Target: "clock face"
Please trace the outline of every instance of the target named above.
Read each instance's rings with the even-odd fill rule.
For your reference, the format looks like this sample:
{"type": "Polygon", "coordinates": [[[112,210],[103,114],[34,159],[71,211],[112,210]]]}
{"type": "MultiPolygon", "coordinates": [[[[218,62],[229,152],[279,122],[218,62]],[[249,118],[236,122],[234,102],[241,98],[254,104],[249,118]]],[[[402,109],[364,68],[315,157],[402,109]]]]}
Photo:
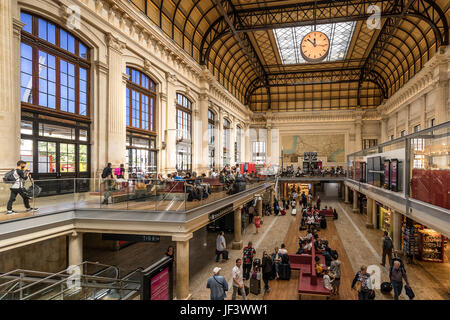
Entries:
{"type": "Polygon", "coordinates": [[[323,32],[317,31],[313,31],[304,36],[301,42],[301,53],[304,59],[309,62],[317,62],[323,60],[327,55],[329,50],[330,44],[329,38],[323,32]]]}

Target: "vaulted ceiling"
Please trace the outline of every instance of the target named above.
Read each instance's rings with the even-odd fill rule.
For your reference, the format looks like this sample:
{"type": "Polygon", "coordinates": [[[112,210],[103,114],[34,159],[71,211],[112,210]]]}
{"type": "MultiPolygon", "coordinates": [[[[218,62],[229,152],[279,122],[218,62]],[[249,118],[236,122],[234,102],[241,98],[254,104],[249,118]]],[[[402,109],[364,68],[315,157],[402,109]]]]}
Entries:
{"type": "Polygon", "coordinates": [[[151,21],[199,63],[206,65],[224,87],[254,111],[286,111],[328,109],[365,109],[377,107],[384,99],[389,97],[411,79],[437,51],[439,47],[448,44],[448,22],[450,18],[450,0],[359,0],[283,1],[269,0],[265,1],[241,0],[129,0],[137,8],[146,14],[151,21]],[[340,53],[333,56],[339,60],[327,59],[318,63],[307,63],[299,59],[294,47],[307,28],[312,28],[315,24],[318,30],[328,30],[333,37],[332,44],[340,53]],[[367,21],[378,13],[381,17],[379,28],[372,28],[374,20],[367,21]],[[351,32],[343,27],[346,23],[351,26],[351,32]]]}

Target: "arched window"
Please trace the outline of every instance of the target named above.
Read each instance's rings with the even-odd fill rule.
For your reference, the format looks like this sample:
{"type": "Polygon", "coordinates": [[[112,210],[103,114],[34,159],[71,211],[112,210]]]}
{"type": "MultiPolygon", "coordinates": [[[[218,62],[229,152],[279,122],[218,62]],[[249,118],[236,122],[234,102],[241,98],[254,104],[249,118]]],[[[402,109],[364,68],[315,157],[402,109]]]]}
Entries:
{"type": "MultiPolygon", "coordinates": [[[[90,68],[88,47],[80,40],[62,27],[41,17],[25,12],[21,12],[21,20],[24,24],[21,34],[20,61],[21,134],[21,159],[27,162],[34,179],[72,178],[77,177],[82,178],[90,176],[90,147],[89,106],[90,68]]],[[[47,185],[43,182],[41,195],[46,195],[58,193],[73,192],[73,187],[64,182],[47,185]]],[[[79,190],[82,191],[85,187],[89,190],[89,184],[80,183],[79,190]]]]}
{"type": "Polygon", "coordinates": [[[20,83],[22,106],[52,109],[56,111],[89,117],[89,52],[86,45],[59,26],[42,18],[23,12],[21,12],[21,21],[25,24],[21,37],[21,79],[20,83]]]}
{"type": "Polygon", "coordinates": [[[127,67],[126,72],[129,77],[126,88],[126,127],[127,125],[126,158],[129,172],[136,174],[139,177],[148,173],[155,173],[157,169],[156,131],[155,118],[156,85],[147,75],[131,67],[127,67]]]}
{"type": "Polygon", "coordinates": [[[126,126],[147,131],[155,132],[155,102],[156,98],[155,87],[155,83],[147,76],[141,72],[127,66],[126,72],[129,76],[129,80],[127,81],[126,96],[126,126]]]}
{"type": "Polygon", "coordinates": [[[230,135],[231,125],[229,121],[225,118],[223,120],[223,164],[226,165],[230,164],[230,135]]]}
{"type": "Polygon", "coordinates": [[[181,170],[190,171],[192,167],[192,163],[191,144],[192,134],[191,130],[192,122],[191,118],[192,116],[192,102],[182,94],[177,93],[176,116],[177,142],[177,162],[176,166],[177,170],[181,170]]]}
{"type": "Polygon", "coordinates": [[[215,114],[210,110],[208,110],[208,145],[209,151],[208,158],[209,168],[211,169],[215,168],[215,118],[215,114]]]}

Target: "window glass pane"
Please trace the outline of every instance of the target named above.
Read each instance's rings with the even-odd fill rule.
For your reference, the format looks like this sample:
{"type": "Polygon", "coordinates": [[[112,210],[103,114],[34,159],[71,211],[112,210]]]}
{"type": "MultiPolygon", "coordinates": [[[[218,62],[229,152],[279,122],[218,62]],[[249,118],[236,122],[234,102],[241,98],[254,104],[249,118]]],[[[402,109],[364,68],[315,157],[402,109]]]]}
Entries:
{"type": "Polygon", "coordinates": [[[68,35],[68,46],[67,50],[72,53],[75,53],[75,41],[74,37],[69,34],[68,35]]]}
{"type": "Polygon", "coordinates": [[[73,144],[65,144],[61,143],[60,146],[60,154],[59,158],[60,164],[60,172],[75,172],[75,145],[73,144]]]}
{"type": "Polygon", "coordinates": [[[26,168],[33,172],[33,141],[28,139],[22,139],[21,142],[20,155],[20,159],[27,162],[27,166],[26,168]]]}
{"type": "Polygon", "coordinates": [[[56,39],[55,41],[56,35],[56,28],[54,24],[48,23],[47,26],[47,41],[55,45],[56,43],[56,39]]]}
{"type": "Polygon", "coordinates": [[[39,105],[41,106],[48,107],[54,109],[56,108],[56,82],[55,71],[56,73],[55,57],[54,56],[43,51],[39,51],[39,105]]]}
{"type": "Polygon", "coordinates": [[[33,71],[32,62],[32,47],[21,42],[21,74],[20,72],[21,78],[21,101],[27,103],[33,103],[32,96],[32,69],[33,71]]]}
{"type": "Polygon", "coordinates": [[[148,139],[138,138],[134,137],[132,140],[132,146],[140,148],[147,148],[147,150],[150,146],[150,141],[148,139]]]}
{"type": "Polygon", "coordinates": [[[62,111],[70,112],[75,114],[75,68],[73,64],[60,59],[60,91],[61,103],[60,107],[62,111]]]}
{"type": "Polygon", "coordinates": [[[79,172],[87,172],[88,169],[87,166],[88,161],[87,160],[88,155],[87,154],[87,145],[79,145],[79,172]]]}
{"type": "Polygon", "coordinates": [[[47,23],[46,21],[42,19],[38,19],[38,36],[42,39],[47,40],[47,23]]]}
{"type": "Polygon", "coordinates": [[[38,173],[56,173],[56,143],[50,142],[38,141],[38,173]]]}
{"type": "Polygon", "coordinates": [[[67,41],[67,36],[68,36],[67,32],[62,29],[60,29],[60,47],[65,50],[67,50],[68,46],[67,41]]]}
{"type": "Polygon", "coordinates": [[[80,42],[79,43],[79,56],[84,59],[87,59],[87,47],[80,42]]]}
{"type": "Polygon", "coordinates": [[[21,22],[25,23],[25,25],[22,30],[23,30],[29,33],[32,33],[32,16],[29,14],[21,12],[21,22]]]}
{"type": "Polygon", "coordinates": [[[40,136],[56,138],[72,140],[75,140],[75,130],[74,128],[66,127],[50,124],[44,123],[40,123],[39,126],[39,134],[40,136]]]}
{"type": "Polygon", "coordinates": [[[80,129],[79,132],[79,140],[82,141],[88,141],[88,132],[89,131],[80,129]]]}
{"type": "Polygon", "coordinates": [[[34,134],[33,133],[33,125],[32,121],[28,121],[22,120],[21,123],[21,134],[30,135],[34,134]]]}
{"type": "Polygon", "coordinates": [[[80,67],[79,70],[79,114],[82,115],[86,116],[87,114],[87,70],[83,68],[80,67]]]}

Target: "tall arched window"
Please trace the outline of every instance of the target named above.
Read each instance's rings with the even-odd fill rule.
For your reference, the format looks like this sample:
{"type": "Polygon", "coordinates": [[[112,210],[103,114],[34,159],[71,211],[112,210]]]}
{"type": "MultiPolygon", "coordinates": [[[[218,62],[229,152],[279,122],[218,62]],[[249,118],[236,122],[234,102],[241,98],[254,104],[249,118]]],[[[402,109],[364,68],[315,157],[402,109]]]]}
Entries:
{"type": "Polygon", "coordinates": [[[126,155],[126,160],[129,172],[135,174],[139,177],[148,173],[155,173],[157,169],[156,132],[155,116],[156,87],[155,83],[145,74],[131,67],[127,67],[126,72],[129,77],[126,88],[126,124],[127,128],[126,155]]]}
{"type": "MultiPolygon", "coordinates": [[[[41,17],[25,12],[21,12],[21,21],[25,24],[21,32],[20,65],[21,131],[21,158],[27,161],[35,179],[71,178],[76,177],[90,177],[89,169],[90,147],[89,106],[90,68],[88,47],[80,40],[62,27],[41,17]]],[[[42,195],[69,192],[73,192],[73,187],[62,182],[44,186],[42,195]]],[[[78,190],[83,190],[83,186],[79,185],[78,190]]]]}
{"type": "Polygon", "coordinates": [[[231,125],[229,121],[225,118],[223,120],[223,162],[224,166],[230,164],[230,135],[231,125]]]}
{"type": "Polygon", "coordinates": [[[208,156],[208,160],[209,168],[211,169],[215,168],[215,118],[215,114],[210,110],[208,110],[208,147],[209,151],[208,156]]]}
{"type": "Polygon", "coordinates": [[[192,122],[192,102],[182,94],[177,93],[176,116],[177,142],[176,150],[177,154],[177,161],[176,166],[177,170],[191,171],[192,167],[192,161],[191,146],[192,134],[191,130],[192,122]]]}

